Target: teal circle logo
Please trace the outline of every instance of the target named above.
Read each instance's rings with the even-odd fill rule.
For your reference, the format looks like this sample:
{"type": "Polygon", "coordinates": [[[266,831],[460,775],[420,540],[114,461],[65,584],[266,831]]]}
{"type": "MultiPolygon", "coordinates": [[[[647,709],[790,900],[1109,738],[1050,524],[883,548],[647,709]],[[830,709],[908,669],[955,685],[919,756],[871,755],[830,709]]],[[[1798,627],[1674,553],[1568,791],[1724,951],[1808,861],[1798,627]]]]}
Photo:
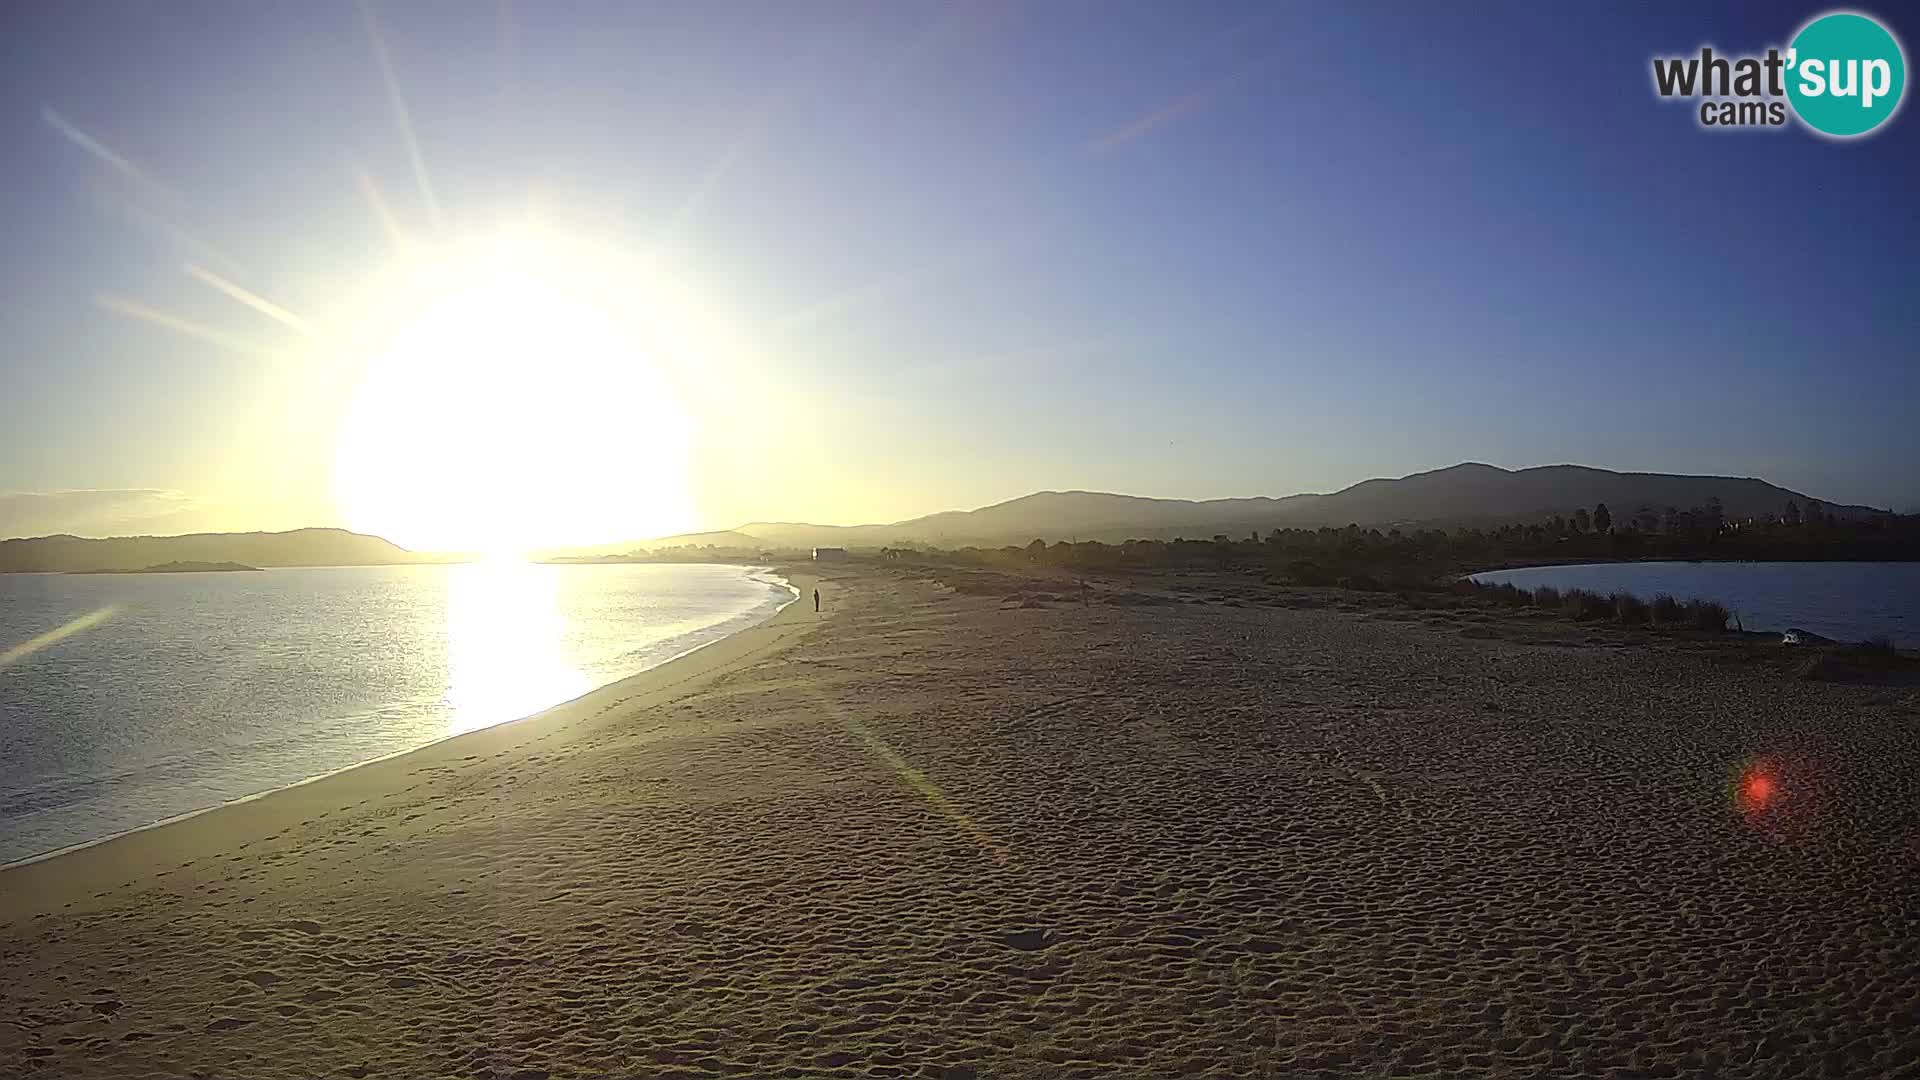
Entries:
{"type": "Polygon", "coordinates": [[[1818,17],[1802,28],[1789,47],[1787,95],[1797,116],[1812,129],[1831,137],[1850,138],[1871,132],[1893,116],[1903,99],[1905,84],[1905,61],[1900,45],[1886,28],[1870,17],[1852,12],[1837,12],[1818,17]]]}

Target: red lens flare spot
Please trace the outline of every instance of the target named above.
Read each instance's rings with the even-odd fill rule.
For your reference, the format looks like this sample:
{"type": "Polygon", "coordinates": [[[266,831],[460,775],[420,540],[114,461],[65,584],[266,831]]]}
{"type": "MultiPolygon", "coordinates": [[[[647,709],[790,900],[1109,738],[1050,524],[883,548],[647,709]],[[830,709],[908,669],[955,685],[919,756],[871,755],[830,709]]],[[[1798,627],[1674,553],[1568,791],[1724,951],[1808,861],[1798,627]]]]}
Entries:
{"type": "Polygon", "coordinates": [[[1740,773],[1734,787],[1734,801],[1738,810],[1749,817],[1760,815],[1777,807],[1785,798],[1784,783],[1774,762],[1763,760],[1748,764],[1740,773]]]}
{"type": "Polygon", "coordinates": [[[1756,755],[1733,768],[1728,774],[1727,797],[1732,811],[1746,828],[1766,839],[1782,843],[1797,843],[1816,840],[1820,818],[1817,802],[1821,787],[1819,763],[1802,753],[1756,755]]]}

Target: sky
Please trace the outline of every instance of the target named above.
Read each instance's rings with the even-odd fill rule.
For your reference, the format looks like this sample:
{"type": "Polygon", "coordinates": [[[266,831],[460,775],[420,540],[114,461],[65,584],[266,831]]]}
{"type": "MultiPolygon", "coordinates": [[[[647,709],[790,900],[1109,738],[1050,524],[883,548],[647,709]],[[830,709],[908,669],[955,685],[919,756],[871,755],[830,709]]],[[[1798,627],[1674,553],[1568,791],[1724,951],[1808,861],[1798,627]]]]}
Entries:
{"type": "MultiPolygon", "coordinates": [[[[66,531],[95,535],[344,524],[434,542],[508,519],[556,522],[528,538],[582,543],[757,520],[878,523],[1060,488],[1199,498],[1321,491],[1469,460],[1756,476],[1834,502],[1920,508],[1920,214],[1920,121],[1909,107],[1872,138],[1836,143],[1797,127],[1717,133],[1651,90],[1650,57],[1782,46],[1822,5],[1534,5],[1027,3],[313,2],[21,5],[6,10],[0,122],[9,186],[0,206],[0,536],[66,531]],[[464,339],[403,380],[382,375],[453,343],[400,347],[444,286],[475,311],[472,266],[504,266],[533,248],[525,271],[565,303],[481,302],[464,339]],[[489,503],[491,519],[460,517],[466,499],[489,503]],[[598,492],[613,512],[569,514],[598,492]]],[[[1920,23],[1888,7],[1896,35],[1920,23]]]]}

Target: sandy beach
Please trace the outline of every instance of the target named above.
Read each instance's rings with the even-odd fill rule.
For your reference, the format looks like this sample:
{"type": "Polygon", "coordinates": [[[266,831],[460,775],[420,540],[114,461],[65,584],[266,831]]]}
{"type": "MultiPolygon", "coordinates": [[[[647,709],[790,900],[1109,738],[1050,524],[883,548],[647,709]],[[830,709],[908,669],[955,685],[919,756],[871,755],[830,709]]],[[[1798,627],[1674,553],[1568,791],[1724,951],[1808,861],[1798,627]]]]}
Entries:
{"type": "Polygon", "coordinates": [[[820,581],[826,612],[803,599],[766,624],[548,713],[0,874],[0,1075],[280,1077],[1163,1076],[1896,1076],[1920,1057],[1920,697],[1912,688],[1811,682],[1652,639],[1525,636],[1457,619],[1220,602],[1015,602],[902,572],[852,571],[820,581]]]}

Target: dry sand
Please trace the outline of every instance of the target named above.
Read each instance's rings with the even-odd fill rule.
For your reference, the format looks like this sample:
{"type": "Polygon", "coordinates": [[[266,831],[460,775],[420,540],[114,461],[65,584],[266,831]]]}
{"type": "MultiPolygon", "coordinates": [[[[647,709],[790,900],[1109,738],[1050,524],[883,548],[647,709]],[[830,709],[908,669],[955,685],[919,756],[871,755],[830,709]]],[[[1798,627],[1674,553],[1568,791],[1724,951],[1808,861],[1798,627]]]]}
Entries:
{"type": "Polygon", "coordinates": [[[0,1076],[884,1076],[1897,1075],[1920,1059],[1920,714],[1912,690],[1802,682],[1655,642],[1574,648],[1334,611],[1181,606],[1011,606],[898,575],[827,581],[825,616],[797,603],[774,622],[550,714],[0,875],[0,1076]],[[1755,762],[1771,787],[1740,783],[1755,762]]]}

